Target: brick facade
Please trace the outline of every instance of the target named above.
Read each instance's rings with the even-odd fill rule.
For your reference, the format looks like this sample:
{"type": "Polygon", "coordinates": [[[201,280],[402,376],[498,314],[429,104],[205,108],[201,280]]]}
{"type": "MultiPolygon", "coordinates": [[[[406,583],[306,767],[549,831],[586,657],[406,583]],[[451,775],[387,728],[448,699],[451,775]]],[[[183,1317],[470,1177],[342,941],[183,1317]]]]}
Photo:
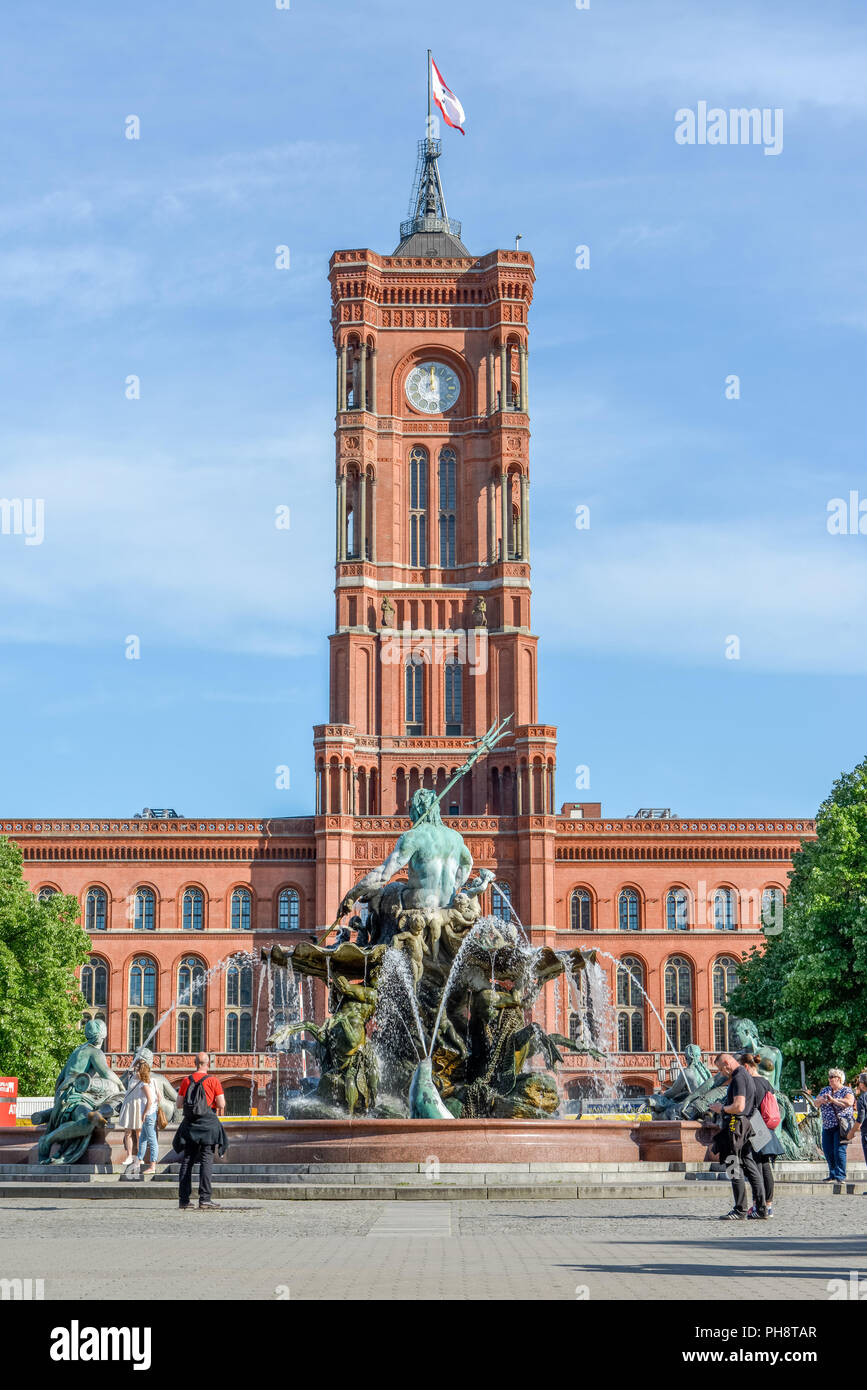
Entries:
{"type": "MultiPolygon", "coordinates": [[[[405,824],[407,802],[419,784],[440,790],[485,728],[511,713],[511,733],[442,803],[447,822],[463,832],[477,865],[492,868],[535,943],[563,948],[584,942],[633,961],[656,1008],[707,1050],[714,1048],[714,971],[719,961],[736,961],[759,940],[762,894],[786,888],[792,854],[814,825],[805,819],[705,818],[605,819],[598,804],[555,806],[556,728],[537,722],[537,639],[531,628],[529,487],[528,320],[535,274],[529,253],[500,250],[478,259],[386,256],[348,249],[331,260],[332,320],[337,362],[335,628],[330,640],[330,722],[314,727],[315,815],[279,821],[125,820],[0,821],[0,832],[21,843],[32,889],[56,889],[90,901],[94,957],[106,966],[108,1051],[120,1057],[130,1051],[130,972],[141,957],[152,962],[156,1018],[171,1006],[186,959],[193,958],[209,970],[230,955],[309,934],[332,921],[343,893],[373,864],[382,860],[405,824]],[[433,363],[449,369],[460,390],[454,404],[432,416],[414,408],[405,391],[412,370],[433,363]],[[671,914],[667,897],[680,889],[685,905],[671,914]],[[670,993],[689,1000],[666,1006],[666,967],[670,993]]],[[[262,1052],[269,1008],[255,968],[248,1050],[241,1050],[225,971],[207,980],[198,1024],[225,1084],[244,1090],[254,1077],[254,1103],[270,1108],[275,1058],[262,1052]]],[[[657,1085],[668,1046],[654,1013],[623,999],[627,1045],[621,1058],[625,1083],[646,1091],[657,1085]]],[[[191,1062],[177,1010],[163,1021],[153,1047],[169,1074],[181,1074],[191,1062]]],[[[569,995],[547,988],[539,1019],[551,1031],[569,1032],[569,995]]],[[[571,1059],[563,1078],[571,1090],[588,1065],[571,1059]]],[[[324,1002],[319,986],[305,995],[305,1008],[321,1015],[324,1002]]],[[[280,1059],[297,1080],[303,1055],[280,1059]]],[[[607,960],[612,991],[617,996],[616,966],[607,960]]]]}

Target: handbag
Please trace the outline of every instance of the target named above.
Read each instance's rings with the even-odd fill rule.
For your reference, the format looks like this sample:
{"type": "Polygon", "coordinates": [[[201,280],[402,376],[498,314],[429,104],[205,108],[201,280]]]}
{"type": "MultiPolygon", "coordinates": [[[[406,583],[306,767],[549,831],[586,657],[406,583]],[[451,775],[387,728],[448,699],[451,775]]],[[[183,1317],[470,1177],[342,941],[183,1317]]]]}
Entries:
{"type": "Polygon", "coordinates": [[[767,1125],[758,1107],[749,1118],[751,1146],[756,1153],[762,1151],[772,1138],[772,1132],[767,1125]]]}
{"type": "Polygon", "coordinates": [[[854,1118],[851,1123],[841,1117],[838,1122],[839,1134],[841,1143],[846,1144],[855,1136],[858,1131],[858,1125],[854,1118]]]}
{"type": "Polygon", "coordinates": [[[157,1131],[161,1131],[167,1128],[168,1124],[168,1120],[162,1107],[158,1105],[156,1119],[156,1127],[157,1131]]]}

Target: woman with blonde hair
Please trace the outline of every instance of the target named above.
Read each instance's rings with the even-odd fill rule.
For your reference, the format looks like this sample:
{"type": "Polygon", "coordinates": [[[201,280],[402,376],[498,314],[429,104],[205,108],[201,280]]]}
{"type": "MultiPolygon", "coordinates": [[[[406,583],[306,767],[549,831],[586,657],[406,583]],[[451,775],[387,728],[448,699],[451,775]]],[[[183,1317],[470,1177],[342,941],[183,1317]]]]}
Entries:
{"type": "Polygon", "coordinates": [[[118,1128],[124,1130],[123,1141],[125,1155],[121,1167],[125,1169],[136,1160],[142,1117],[143,1099],[138,1062],[134,1062],[121,1109],[118,1118],[118,1128]]]}
{"type": "Polygon", "coordinates": [[[157,1126],[158,1092],[155,1083],[151,1081],[150,1066],[146,1061],[139,1061],[138,1068],[142,1098],[142,1112],[138,1156],[140,1161],[144,1160],[149,1152],[148,1166],[141,1169],[141,1175],[146,1176],[155,1173],[158,1154],[157,1126]]]}

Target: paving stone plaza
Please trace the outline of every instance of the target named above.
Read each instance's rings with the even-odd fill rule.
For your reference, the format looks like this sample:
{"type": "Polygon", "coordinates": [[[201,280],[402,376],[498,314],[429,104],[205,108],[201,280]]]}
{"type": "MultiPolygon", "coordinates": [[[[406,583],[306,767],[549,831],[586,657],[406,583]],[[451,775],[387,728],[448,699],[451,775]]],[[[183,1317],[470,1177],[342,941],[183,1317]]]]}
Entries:
{"type": "Polygon", "coordinates": [[[8,1198],[0,1208],[0,1238],[4,1275],[45,1280],[45,1300],[308,1300],[642,1300],[829,1301],[829,1281],[867,1278],[867,1202],[859,1195],[781,1196],[773,1222],[723,1223],[715,1218],[726,1209],[727,1187],[720,1186],[719,1203],[704,1197],[674,1200],[428,1201],[227,1201],[220,1212],[181,1212],[169,1201],[8,1198]]]}

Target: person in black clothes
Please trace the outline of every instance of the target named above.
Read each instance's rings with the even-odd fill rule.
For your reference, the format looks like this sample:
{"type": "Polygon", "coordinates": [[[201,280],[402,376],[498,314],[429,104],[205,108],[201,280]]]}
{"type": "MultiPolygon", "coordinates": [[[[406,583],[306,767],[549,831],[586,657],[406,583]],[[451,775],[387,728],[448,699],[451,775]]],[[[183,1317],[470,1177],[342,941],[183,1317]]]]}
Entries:
{"type": "Polygon", "coordinates": [[[734,1198],[734,1207],[719,1219],[728,1220],[747,1220],[748,1210],[744,1174],[749,1182],[758,1219],[767,1219],[766,1199],[762,1178],[750,1141],[749,1119],[758,1106],[757,1090],[752,1077],[733,1055],[724,1052],[716,1058],[716,1064],[722,1073],[729,1078],[729,1085],[723,1103],[716,1102],[709,1108],[720,1116],[722,1127],[712,1146],[717,1155],[730,1171],[734,1198]]]}
{"type": "Polygon", "coordinates": [[[856,1085],[856,1122],[859,1126],[862,1147],[865,1163],[867,1163],[867,1071],[862,1071],[858,1077],[856,1085]]]}
{"type": "MultiPolygon", "coordinates": [[[[774,1165],[776,1158],[785,1152],[776,1130],[770,1130],[770,1140],[761,1148],[756,1148],[754,1139],[750,1141],[762,1176],[768,1219],[773,1217],[773,1201],[775,1188],[774,1165]]],[[[766,1094],[775,1090],[767,1073],[772,1071],[772,1062],[748,1052],[741,1057],[741,1065],[748,1071],[754,1082],[757,1094],[757,1106],[760,1108],[766,1094]]],[[[754,1205],[747,1214],[750,1219],[757,1219],[758,1214],[754,1205]]]]}
{"type": "Polygon", "coordinates": [[[225,1098],[219,1080],[208,1075],[208,1054],[200,1053],[196,1056],[197,1071],[182,1080],[177,1093],[183,1101],[183,1119],[175,1137],[174,1148],[181,1153],[179,1176],[179,1210],[189,1210],[192,1182],[192,1171],[194,1164],[199,1163],[199,1210],[217,1210],[220,1204],[213,1202],[211,1180],[215,1150],[219,1150],[221,1157],[228,1151],[228,1140],[217,1111],[222,1112],[225,1107],[225,1098]]]}

